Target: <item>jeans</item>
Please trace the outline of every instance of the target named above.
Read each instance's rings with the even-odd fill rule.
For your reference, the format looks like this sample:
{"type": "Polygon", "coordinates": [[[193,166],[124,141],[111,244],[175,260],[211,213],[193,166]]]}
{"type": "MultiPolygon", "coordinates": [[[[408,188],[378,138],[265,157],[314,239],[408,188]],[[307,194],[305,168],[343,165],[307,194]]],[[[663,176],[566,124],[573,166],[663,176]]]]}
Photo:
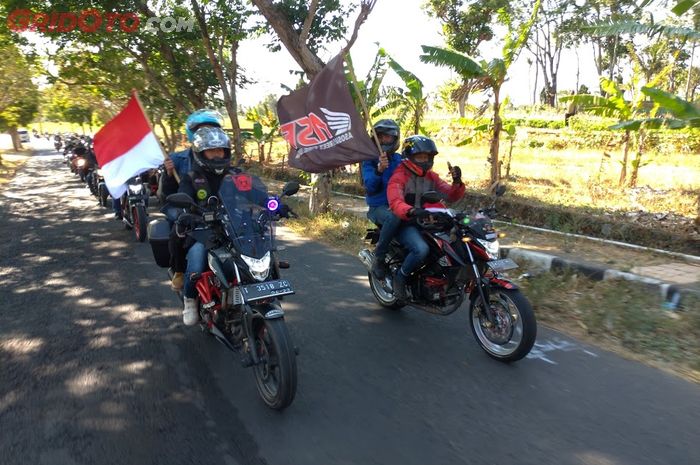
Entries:
{"type": "Polygon", "coordinates": [[[375,248],[375,256],[380,259],[383,259],[387,252],[392,239],[396,234],[401,224],[401,220],[385,205],[380,206],[370,207],[367,213],[368,219],[377,225],[381,225],[380,236],[375,248]]]}
{"type": "Polygon", "coordinates": [[[117,214],[121,215],[122,213],[121,203],[121,199],[119,198],[114,199],[114,197],[112,203],[114,213],[117,214]]]}
{"type": "Polygon", "coordinates": [[[191,275],[195,273],[200,273],[206,270],[207,264],[207,251],[203,243],[197,242],[190,247],[187,253],[187,263],[185,273],[184,296],[190,298],[195,298],[197,294],[194,281],[191,279],[191,275]]]}
{"type": "Polygon", "coordinates": [[[411,225],[403,225],[398,232],[398,240],[409,252],[405,259],[401,268],[401,272],[406,276],[410,274],[421,265],[426,258],[429,252],[429,247],[416,227],[411,225]]]}

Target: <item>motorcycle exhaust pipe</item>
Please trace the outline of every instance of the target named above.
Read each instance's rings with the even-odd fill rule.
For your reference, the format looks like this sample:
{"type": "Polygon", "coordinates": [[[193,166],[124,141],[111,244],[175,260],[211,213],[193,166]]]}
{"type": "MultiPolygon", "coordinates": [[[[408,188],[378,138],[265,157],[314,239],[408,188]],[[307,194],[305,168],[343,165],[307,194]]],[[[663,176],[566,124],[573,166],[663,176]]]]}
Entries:
{"type": "Polygon", "coordinates": [[[368,272],[371,271],[372,265],[374,261],[374,253],[368,249],[362,249],[358,254],[358,256],[361,261],[365,266],[366,267],[368,272]]]}

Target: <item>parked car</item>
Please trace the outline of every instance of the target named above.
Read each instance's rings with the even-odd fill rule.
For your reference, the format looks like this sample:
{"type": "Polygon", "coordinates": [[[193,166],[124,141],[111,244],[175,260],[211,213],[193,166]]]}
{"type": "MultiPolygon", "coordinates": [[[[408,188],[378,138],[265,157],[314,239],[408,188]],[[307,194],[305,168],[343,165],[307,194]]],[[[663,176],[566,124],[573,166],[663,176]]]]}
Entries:
{"type": "Polygon", "coordinates": [[[29,143],[30,141],[30,137],[29,133],[27,129],[19,129],[18,132],[20,142],[25,143],[29,143]]]}

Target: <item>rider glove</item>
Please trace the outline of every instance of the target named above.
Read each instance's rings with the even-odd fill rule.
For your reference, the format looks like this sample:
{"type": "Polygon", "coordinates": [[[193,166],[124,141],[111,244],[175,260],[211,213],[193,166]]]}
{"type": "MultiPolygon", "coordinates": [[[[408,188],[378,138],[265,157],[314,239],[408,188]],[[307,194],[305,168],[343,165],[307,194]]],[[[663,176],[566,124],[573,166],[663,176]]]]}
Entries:
{"type": "Polygon", "coordinates": [[[407,217],[413,218],[422,219],[426,218],[430,216],[431,212],[425,209],[421,208],[412,208],[408,213],[407,217]]]}
{"type": "Polygon", "coordinates": [[[452,178],[453,182],[453,184],[460,184],[462,183],[461,176],[462,175],[461,168],[458,166],[452,166],[451,171],[452,178]]]}

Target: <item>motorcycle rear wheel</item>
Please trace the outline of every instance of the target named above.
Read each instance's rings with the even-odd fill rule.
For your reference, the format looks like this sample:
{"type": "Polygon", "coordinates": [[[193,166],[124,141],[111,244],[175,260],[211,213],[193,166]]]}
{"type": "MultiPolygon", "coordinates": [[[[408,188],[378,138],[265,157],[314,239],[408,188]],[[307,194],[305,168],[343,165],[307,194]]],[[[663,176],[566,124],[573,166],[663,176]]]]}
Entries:
{"type": "Polygon", "coordinates": [[[375,298],[382,306],[389,309],[396,310],[403,308],[406,304],[397,300],[394,296],[393,292],[386,290],[381,282],[370,272],[368,272],[368,276],[370,287],[375,298]]]}
{"type": "Polygon", "coordinates": [[[132,218],[134,227],[134,231],[137,241],[141,242],[145,241],[147,234],[147,216],[146,211],[144,207],[140,205],[135,205],[137,206],[132,207],[132,218]]]}
{"type": "Polygon", "coordinates": [[[487,319],[483,309],[482,300],[480,296],[472,300],[470,307],[470,324],[474,337],[482,349],[492,358],[507,363],[517,361],[525,357],[530,351],[536,340],[537,326],[533,310],[529,302],[519,290],[495,288],[489,290],[489,304],[496,310],[497,324],[496,328],[489,328],[487,319]]]}
{"type": "Polygon", "coordinates": [[[257,389],[264,402],[271,408],[277,410],[282,410],[291,405],[296,393],[297,381],[296,353],[284,320],[280,319],[266,320],[257,328],[256,341],[260,363],[254,366],[254,371],[257,389]]]}

